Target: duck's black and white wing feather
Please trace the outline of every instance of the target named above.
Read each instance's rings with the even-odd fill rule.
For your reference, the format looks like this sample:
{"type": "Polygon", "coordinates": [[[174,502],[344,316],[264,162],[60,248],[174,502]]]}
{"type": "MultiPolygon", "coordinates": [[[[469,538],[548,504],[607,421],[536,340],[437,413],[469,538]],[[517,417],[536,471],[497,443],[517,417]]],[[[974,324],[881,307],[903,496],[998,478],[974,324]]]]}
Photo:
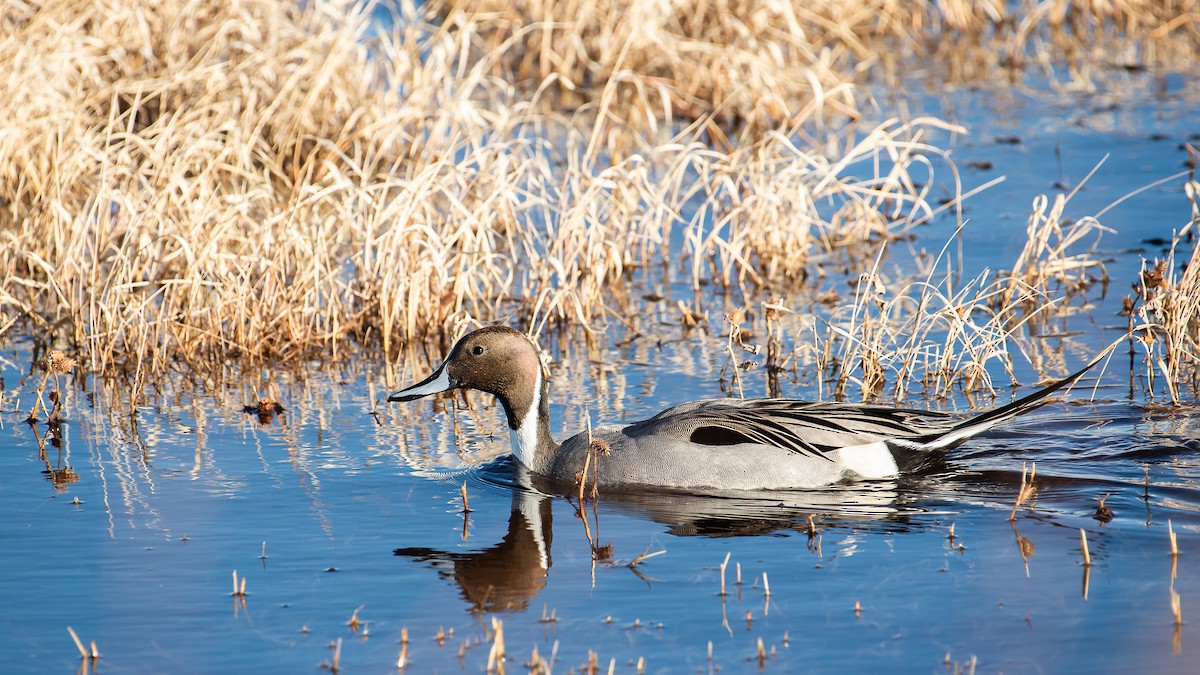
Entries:
{"type": "Polygon", "coordinates": [[[715,400],[690,403],[666,410],[652,418],[628,427],[624,432],[632,436],[664,434],[703,445],[730,445],[738,443],[751,443],[783,448],[801,455],[830,460],[828,453],[842,448],[895,439],[918,441],[950,431],[957,422],[956,418],[943,414],[871,405],[851,405],[832,403],[814,403],[784,399],[749,399],[745,400],[715,400]]]}
{"type": "Polygon", "coordinates": [[[668,409],[649,419],[627,427],[623,432],[632,436],[666,435],[704,445],[762,444],[785,449],[801,455],[833,461],[829,452],[882,442],[895,450],[944,451],[985,430],[1045,404],[1050,395],[1074,383],[1103,358],[1106,350],[1079,371],[1015,402],[967,419],[940,413],[873,405],[852,405],[836,403],[812,403],[787,399],[712,400],[690,403],[668,409]]]}

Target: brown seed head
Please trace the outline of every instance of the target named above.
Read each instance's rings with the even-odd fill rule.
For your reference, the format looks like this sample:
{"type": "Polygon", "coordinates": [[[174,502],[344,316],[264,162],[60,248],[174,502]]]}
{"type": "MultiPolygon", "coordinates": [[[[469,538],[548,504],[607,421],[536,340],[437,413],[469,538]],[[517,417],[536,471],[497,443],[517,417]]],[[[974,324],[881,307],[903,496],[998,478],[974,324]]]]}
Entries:
{"type": "Polygon", "coordinates": [[[1166,278],[1167,265],[1166,261],[1158,261],[1153,268],[1142,273],[1142,281],[1145,288],[1150,289],[1162,288],[1166,286],[1166,278]]]}
{"type": "Polygon", "coordinates": [[[53,350],[36,364],[39,368],[48,373],[55,374],[60,374],[70,372],[76,365],[76,360],[67,356],[60,350],[53,350]]]}
{"type": "Polygon", "coordinates": [[[591,442],[591,449],[593,453],[600,455],[608,455],[611,450],[611,446],[605,441],[601,439],[595,438],[591,442]]]}

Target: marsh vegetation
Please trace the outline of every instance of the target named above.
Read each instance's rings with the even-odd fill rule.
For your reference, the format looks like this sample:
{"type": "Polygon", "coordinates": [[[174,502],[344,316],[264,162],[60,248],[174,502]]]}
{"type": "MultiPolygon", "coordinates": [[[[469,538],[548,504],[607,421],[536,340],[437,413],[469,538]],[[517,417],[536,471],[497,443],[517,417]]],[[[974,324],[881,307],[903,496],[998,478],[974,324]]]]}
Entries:
{"type": "MultiPolygon", "coordinates": [[[[1026,251],[967,283],[945,278],[952,250],[909,265],[910,279],[884,278],[887,247],[940,215],[962,223],[962,200],[981,185],[966,185],[949,149],[966,130],[930,116],[907,119],[876,102],[868,85],[915,86],[903,76],[914,64],[935,63],[925,82],[998,87],[1044,70],[1058,87],[1119,89],[1131,73],[1192,71],[1197,28],[1185,3],[1026,3],[765,3],[453,4],[396,4],[389,20],[356,5],[320,1],[300,6],[254,1],[229,5],[153,3],[15,5],[5,14],[6,130],[0,141],[0,201],[5,209],[0,286],[5,329],[42,335],[78,355],[86,372],[147,377],[376,353],[395,364],[402,349],[433,337],[445,341],[470,325],[504,321],[540,335],[550,328],[597,330],[636,315],[637,298],[652,292],[681,302],[681,317],[723,334],[725,307],[745,307],[760,318],[767,303],[811,320],[792,326],[780,348],[806,365],[822,366],[839,394],[854,379],[869,398],[888,384],[899,398],[913,385],[987,387],[990,360],[1011,372],[1012,342],[1066,306],[1081,288],[1109,280],[1095,251],[1102,225],[1086,213],[1066,217],[1064,195],[1034,196],[1026,251]],[[847,299],[830,279],[863,279],[847,299]]],[[[1177,273],[1190,251],[1172,252],[1169,293],[1139,306],[1173,382],[1196,363],[1195,274],[1177,273]]],[[[1180,238],[1193,230],[1187,221],[1170,224],[1180,238]]]]}
{"type": "Polygon", "coordinates": [[[954,669],[1098,666],[1178,668],[1197,637],[1186,620],[1200,577],[1144,563],[1196,554],[1195,400],[1200,390],[1200,197],[1195,110],[1200,6],[1194,1],[640,1],[304,2],[6,2],[0,17],[0,417],[14,517],[0,527],[10,563],[30,575],[1,585],[9,649],[31,671],[78,648],[87,666],[133,665],[164,614],[182,619],[147,662],[169,669],[227,670],[268,641],[271,667],[504,667],[548,671],[658,668],[755,668],[828,662],[828,643],[852,647],[846,665],[879,669],[898,659],[954,669]],[[463,395],[402,411],[381,406],[381,395],[434,365],[458,334],[494,322],[522,329],[539,339],[554,383],[556,434],[645,415],[690,398],[773,395],[893,402],[958,412],[1008,401],[1023,387],[1067,373],[1125,335],[1129,358],[1102,378],[1083,420],[1048,412],[957,457],[961,466],[909,480],[774,496],[542,495],[512,482],[503,427],[489,398],[463,395]],[[73,617],[33,593],[57,587],[94,601],[73,617]],[[1090,647],[1127,629],[1130,616],[1138,649],[1118,657],[1090,647]],[[1060,630],[1067,647],[1016,638],[1041,622],[1060,630]],[[1152,604],[1116,579],[1159,593],[1152,604]],[[225,601],[236,568],[233,620],[225,601]],[[1025,617],[1003,614],[1004,597],[1025,617]]]}

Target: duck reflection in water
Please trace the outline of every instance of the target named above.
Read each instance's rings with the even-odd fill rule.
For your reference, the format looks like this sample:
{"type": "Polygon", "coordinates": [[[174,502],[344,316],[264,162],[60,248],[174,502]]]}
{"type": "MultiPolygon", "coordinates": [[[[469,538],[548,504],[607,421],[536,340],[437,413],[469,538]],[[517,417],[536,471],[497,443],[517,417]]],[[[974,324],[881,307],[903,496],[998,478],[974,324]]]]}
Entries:
{"type": "MultiPolygon", "coordinates": [[[[663,524],[670,535],[715,537],[756,536],[785,530],[808,531],[813,514],[825,526],[837,521],[886,523],[888,527],[906,528],[907,511],[901,505],[903,491],[894,480],[848,485],[842,489],[785,491],[688,493],[680,491],[601,491],[598,503],[587,498],[582,514],[570,493],[561,493],[578,516],[602,519],[604,512],[614,512],[663,524]]],[[[421,547],[396,548],[393,554],[430,565],[443,578],[456,584],[472,612],[524,611],[547,584],[552,561],[552,513],[558,485],[535,476],[509,458],[503,458],[490,468],[504,473],[510,468],[513,475],[511,510],[505,534],[496,545],[477,551],[450,551],[421,547]]],[[[576,533],[591,546],[595,562],[611,562],[610,546],[597,546],[591,531],[581,524],[559,534],[576,533]]],[[[643,551],[625,552],[629,558],[643,551]]],[[[574,526],[578,518],[568,518],[574,526]]]]}
{"type": "Polygon", "coordinates": [[[527,608],[531,600],[545,587],[551,562],[551,498],[516,488],[513,497],[507,532],[498,544],[478,552],[451,552],[419,547],[395,549],[394,554],[431,564],[442,577],[454,581],[460,588],[463,598],[470,604],[473,611],[484,612],[518,611],[527,608]]]}

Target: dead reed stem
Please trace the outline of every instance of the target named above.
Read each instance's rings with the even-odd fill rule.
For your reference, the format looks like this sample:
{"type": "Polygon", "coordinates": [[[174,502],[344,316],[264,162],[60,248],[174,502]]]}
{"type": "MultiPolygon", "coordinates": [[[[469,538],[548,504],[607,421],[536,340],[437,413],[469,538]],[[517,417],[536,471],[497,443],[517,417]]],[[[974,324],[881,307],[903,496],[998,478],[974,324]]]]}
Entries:
{"type": "Polygon", "coordinates": [[[72,627],[68,626],[67,629],[69,633],[76,645],[83,659],[87,659],[91,656],[78,637],[72,627]]]}
{"type": "Polygon", "coordinates": [[[489,652],[486,670],[489,673],[495,673],[502,675],[505,671],[505,647],[503,633],[503,624],[498,618],[492,618],[493,642],[489,652]]]}
{"type": "Polygon", "coordinates": [[[646,560],[666,553],[665,549],[653,552],[649,552],[649,547],[644,552],[636,557],[628,563],[628,567],[635,567],[646,560]]]}
{"type": "MultiPolygon", "coordinates": [[[[1033,464],[1032,471],[1028,471],[1024,463],[1023,464],[1021,483],[1009,519],[1010,523],[1014,522],[1017,509],[1037,492],[1034,486],[1033,481],[1036,472],[1036,463],[1033,464]]],[[[953,530],[950,535],[953,537],[953,530]]]]}

